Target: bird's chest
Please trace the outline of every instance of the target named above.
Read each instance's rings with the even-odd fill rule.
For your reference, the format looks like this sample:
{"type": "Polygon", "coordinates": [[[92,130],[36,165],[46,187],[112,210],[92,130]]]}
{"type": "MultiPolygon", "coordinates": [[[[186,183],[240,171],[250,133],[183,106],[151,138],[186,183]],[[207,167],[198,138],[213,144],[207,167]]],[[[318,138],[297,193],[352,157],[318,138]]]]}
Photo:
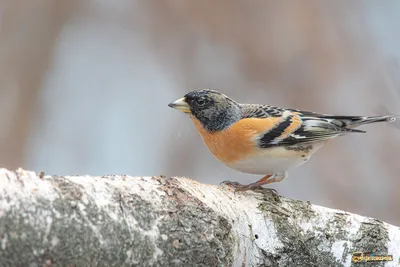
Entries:
{"type": "Polygon", "coordinates": [[[210,132],[203,128],[200,122],[194,118],[192,119],[197,129],[211,153],[221,162],[233,169],[247,173],[260,174],[266,174],[270,173],[283,172],[287,170],[301,165],[307,161],[311,155],[323,145],[316,143],[303,145],[287,146],[288,147],[280,146],[265,148],[260,148],[257,144],[256,137],[266,131],[265,123],[256,124],[257,120],[251,120],[251,122],[244,120],[221,132],[210,132]]]}
{"type": "Polygon", "coordinates": [[[212,154],[220,161],[226,164],[232,163],[245,158],[252,154],[256,149],[256,143],[253,141],[254,137],[254,130],[244,127],[231,127],[223,131],[219,132],[214,132],[212,133],[203,128],[200,122],[192,118],[194,123],[204,142],[212,154]]]}

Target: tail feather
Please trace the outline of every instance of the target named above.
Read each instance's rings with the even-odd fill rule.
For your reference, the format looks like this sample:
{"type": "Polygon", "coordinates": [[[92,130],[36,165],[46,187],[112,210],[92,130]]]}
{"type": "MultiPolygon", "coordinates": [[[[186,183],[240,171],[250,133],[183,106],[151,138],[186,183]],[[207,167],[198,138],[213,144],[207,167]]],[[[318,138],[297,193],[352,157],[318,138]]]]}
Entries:
{"type": "Polygon", "coordinates": [[[348,128],[354,128],[362,125],[379,122],[392,122],[396,120],[399,116],[393,115],[388,115],[384,116],[374,116],[370,117],[364,116],[324,116],[324,118],[334,120],[331,122],[341,127],[348,128]]]}

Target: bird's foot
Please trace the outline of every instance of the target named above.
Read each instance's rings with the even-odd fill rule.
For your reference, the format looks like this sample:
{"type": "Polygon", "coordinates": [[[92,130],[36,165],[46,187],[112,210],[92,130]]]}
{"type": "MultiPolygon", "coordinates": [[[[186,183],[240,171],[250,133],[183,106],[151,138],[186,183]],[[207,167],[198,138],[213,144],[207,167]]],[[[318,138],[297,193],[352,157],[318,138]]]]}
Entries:
{"type": "Polygon", "coordinates": [[[240,191],[252,190],[260,187],[262,186],[255,183],[250,184],[246,185],[241,184],[237,182],[231,181],[224,181],[220,183],[222,184],[220,185],[225,185],[231,187],[232,187],[237,190],[240,191]]]}
{"type": "Polygon", "coordinates": [[[261,187],[266,183],[258,181],[250,184],[244,185],[237,182],[228,181],[225,181],[221,182],[221,185],[224,185],[235,188],[235,192],[242,191],[246,191],[250,190],[255,191],[264,191],[266,190],[271,191],[275,194],[278,194],[276,190],[272,188],[265,188],[261,187]]]}

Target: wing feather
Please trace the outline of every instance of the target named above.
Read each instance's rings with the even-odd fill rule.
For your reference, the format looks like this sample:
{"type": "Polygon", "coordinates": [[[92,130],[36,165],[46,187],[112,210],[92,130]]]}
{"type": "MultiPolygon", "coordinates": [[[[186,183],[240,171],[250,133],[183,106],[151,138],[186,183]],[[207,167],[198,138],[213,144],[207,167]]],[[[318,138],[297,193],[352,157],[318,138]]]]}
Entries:
{"type": "Polygon", "coordinates": [[[307,143],[318,142],[328,140],[347,133],[365,133],[365,131],[353,129],[361,125],[377,122],[390,122],[395,120],[397,116],[390,115],[386,116],[377,116],[373,117],[361,116],[341,116],[326,114],[322,114],[294,109],[288,109],[266,105],[254,105],[242,104],[243,118],[261,118],[266,119],[271,118],[282,118],[272,127],[268,127],[268,130],[259,134],[258,138],[258,145],[263,148],[274,146],[286,146],[307,143]]]}
{"type": "Polygon", "coordinates": [[[281,116],[282,118],[275,126],[260,134],[258,138],[258,145],[262,148],[266,148],[276,146],[285,146],[316,142],[325,141],[350,132],[365,132],[359,130],[342,127],[333,119],[308,116],[303,116],[303,114],[296,111],[294,112],[287,110],[282,112],[281,116]]]}

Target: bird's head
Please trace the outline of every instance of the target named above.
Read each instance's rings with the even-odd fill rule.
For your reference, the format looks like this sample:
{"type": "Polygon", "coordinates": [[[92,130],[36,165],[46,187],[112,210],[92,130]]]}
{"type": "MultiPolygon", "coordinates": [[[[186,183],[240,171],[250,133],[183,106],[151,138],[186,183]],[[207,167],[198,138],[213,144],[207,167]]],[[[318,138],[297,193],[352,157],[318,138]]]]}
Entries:
{"type": "Polygon", "coordinates": [[[188,114],[198,120],[206,130],[213,132],[222,130],[228,127],[240,119],[242,114],[240,104],[231,99],[225,95],[217,91],[208,89],[201,89],[199,90],[195,90],[188,93],[183,97],[169,104],[168,106],[188,114]]]}

